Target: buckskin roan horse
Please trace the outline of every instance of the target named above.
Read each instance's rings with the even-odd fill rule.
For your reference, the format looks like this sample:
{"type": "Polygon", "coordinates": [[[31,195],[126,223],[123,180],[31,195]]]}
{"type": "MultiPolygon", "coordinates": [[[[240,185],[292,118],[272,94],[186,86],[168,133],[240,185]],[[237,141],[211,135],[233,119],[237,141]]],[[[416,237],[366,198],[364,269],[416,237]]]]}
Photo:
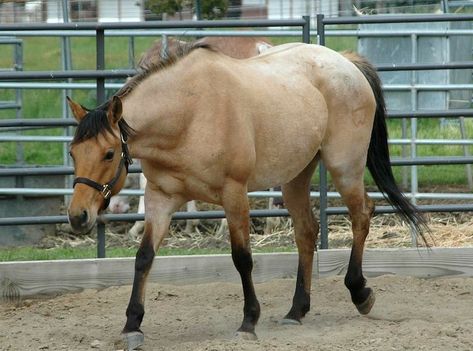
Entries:
{"type": "Polygon", "coordinates": [[[69,99],[69,103],[78,124],[70,149],[75,165],[74,191],[68,210],[69,222],[76,233],[89,231],[111,196],[121,189],[131,157],[140,159],[148,183],[145,192],[145,228],[141,244],[136,256],[134,280],[123,333],[128,349],[133,349],[145,342],[140,327],[144,314],[145,283],[157,250],[167,234],[172,214],[187,201],[194,199],[222,205],[229,225],[232,259],[241,279],[244,297],[243,322],[236,332],[239,338],[256,339],[255,326],[261,313],[252,279],[253,262],[249,242],[249,208],[247,192],[282,184],[284,202],[293,220],[299,257],[297,280],[292,305],[283,322],[298,324],[309,310],[313,257],[319,228],[310,207],[309,190],[312,175],[319,160],[323,160],[349,212],[352,223],[353,244],[345,281],[353,302],[360,313],[368,314],[375,301],[374,291],[368,287],[362,273],[362,256],[374,205],[365,192],[363,177],[365,166],[369,169],[378,187],[406,221],[423,237],[425,221],[398,189],[391,170],[387,139],[384,102],[380,81],[373,66],[363,58],[353,53],[340,54],[322,46],[298,43],[292,43],[275,47],[254,58],[239,60],[223,55],[206,46],[196,45],[176,57],[137,75],[104,104],[91,111],[69,99]]]}

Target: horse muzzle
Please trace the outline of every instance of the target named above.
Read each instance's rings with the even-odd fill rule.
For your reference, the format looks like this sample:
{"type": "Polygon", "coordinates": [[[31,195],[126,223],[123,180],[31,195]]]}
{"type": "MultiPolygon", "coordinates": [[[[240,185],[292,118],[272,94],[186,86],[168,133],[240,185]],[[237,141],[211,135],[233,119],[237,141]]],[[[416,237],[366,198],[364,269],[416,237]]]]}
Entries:
{"type": "Polygon", "coordinates": [[[68,220],[74,233],[77,234],[85,234],[91,230],[94,225],[96,220],[96,216],[92,216],[89,210],[85,209],[80,209],[76,211],[69,210],[68,211],[68,220]]]}

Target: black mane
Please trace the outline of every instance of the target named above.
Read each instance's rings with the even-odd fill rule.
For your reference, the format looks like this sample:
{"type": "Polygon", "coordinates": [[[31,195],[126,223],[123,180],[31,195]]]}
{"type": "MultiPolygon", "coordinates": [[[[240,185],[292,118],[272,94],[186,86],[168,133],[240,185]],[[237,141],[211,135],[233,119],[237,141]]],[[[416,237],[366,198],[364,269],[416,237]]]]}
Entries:
{"type": "MultiPolygon", "coordinates": [[[[107,116],[108,108],[110,104],[110,100],[92,110],[86,109],[87,113],[80,122],[76,129],[72,144],[78,143],[96,137],[100,134],[106,132],[114,134],[107,116]]],[[[164,60],[162,60],[157,64],[153,65],[137,74],[132,78],[121,88],[114,95],[121,98],[131,93],[135,87],[139,85],[142,81],[152,74],[176,63],[181,58],[187,55],[195,49],[201,48],[213,50],[209,45],[196,43],[191,45],[184,46],[175,53],[164,60]]],[[[125,141],[136,132],[126,123],[122,117],[118,123],[122,135],[125,141]]]]}
{"type": "MultiPolygon", "coordinates": [[[[76,129],[72,144],[78,143],[96,137],[100,134],[107,132],[114,135],[111,125],[107,116],[107,112],[110,102],[108,101],[101,105],[94,110],[86,110],[88,111],[78,125],[76,129]]],[[[118,123],[123,139],[128,141],[128,137],[134,135],[135,131],[131,128],[123,118],[121,118],[118,123]]]]}
{"type": "Polygon", "coordinates": [[[114,94],[120,97],[125,96],[132,92],[134,88],[140,84],[141,82],[152,74],[159,71],[171,66],[178,62],[180,58],[185,57],[193,51],[200,48],[215,51],[209,44],[195,42],[188,45],[179,46],[175,52],[169,53],[167,57],[156,62],[147,67],[141,67],[142,70],[126,82],[127,83],[114,94]]]}

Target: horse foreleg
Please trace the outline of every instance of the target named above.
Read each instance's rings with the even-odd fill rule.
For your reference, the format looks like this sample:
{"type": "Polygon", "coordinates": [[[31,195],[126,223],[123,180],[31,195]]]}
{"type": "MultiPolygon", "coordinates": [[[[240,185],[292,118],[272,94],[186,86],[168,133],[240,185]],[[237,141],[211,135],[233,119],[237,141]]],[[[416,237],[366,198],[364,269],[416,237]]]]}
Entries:
{"type": "Polygon", "coordinates": [[[251,274],[253,267],[252,257],[249,238],[250,219],[249,214],[249,205],[247,195],[247,186],[233,180],[227,180],[224,189],[222,197],[222,202],[228,223],[230,233],[232,253],[232,258],[235,266],[240,275],[242,283],[244,298],[244,315],[242,324],[238,330],[236,335],[244,339],[256,339],[255,327],[260,315],[260,306],[256,296],[251,274]]]}
{"type": "Polygon", "coordinates": [[[284,324],[300,324],[301,320],[310,309],[310,297],[312,273],[314,250],[315,250],[319,227],[317,222],[313,215],[310,203],[310,184],[312,175],[317,163],[317,157],[293,180],[282,187],[284,202],[292,218],[295,232],[295,239],[299,255],[298,269],[296,286],[291,309],[281,322],[284,324]]]}
{"type": "Polygon", "coordinates": [[[163,240],[168,233],[172,215],[184,202],[183,200],[154,191],[147,188],[145,196],[146,212],[144,232],[140,247],[137,253],[135,263],[135,271],[131,297],[126,312],[127,319],[123,332],[127,350],[133,350],[143,344],[144,340],[144,336],[140,328],[144,314],[144,308],[145,288],[148,275],[154,260],[155,254],[163,240]]]}
{"type": "Polygon", "coordinates": [[[145,222],[144,234],[141,243],[140,247],[137,252],[135,262],[135,271],[131,297],[126,312],[127,320],[123,332],[125,339],[127,350],[133,350],[143,344],[144,340],[144,336],[140,328],[144,314],[144,302],[145,288],[147,277],[155,257],[155,252],[152,237],[152,226],[149,222],[145,222]]]}

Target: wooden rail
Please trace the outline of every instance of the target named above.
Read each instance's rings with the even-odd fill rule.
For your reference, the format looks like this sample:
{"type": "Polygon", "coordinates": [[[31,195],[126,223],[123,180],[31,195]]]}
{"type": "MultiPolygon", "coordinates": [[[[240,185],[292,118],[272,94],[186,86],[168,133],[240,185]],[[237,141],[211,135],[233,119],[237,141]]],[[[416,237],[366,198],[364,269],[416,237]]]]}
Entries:
{"type": "MultiPolygon", "coordinates": [[[[65,260],[25,262],[0,262],[0,298],[16,298],[77,292],[86,289],[102,289],[112,286],[131,285],[134,271],[134,258],[115,258],[107,259],[65,260]]],[[[386,274],[406,275],[420,277],[460,276],[473,277],[473,248],[434,248],[430,250],[422,249],[380,249],[366,250],[364,258],[364,272],[367,277],[371,277],[386,274]]],[[[233,265],[230,255],[201,255],[197,256],[179,256],[157,257],[148,281],[175,284],[203,284],[211,282],[240,282],[239,277],[233,265]]],[[[254,254],[254,282],[261,282],[281,278],[296,278],[297,253],[275,253],[273,254],[254,254]]],[[[314,278],[345,274],[348,262],[350,250],[320,250],[314,262],[314,278]]]]}

